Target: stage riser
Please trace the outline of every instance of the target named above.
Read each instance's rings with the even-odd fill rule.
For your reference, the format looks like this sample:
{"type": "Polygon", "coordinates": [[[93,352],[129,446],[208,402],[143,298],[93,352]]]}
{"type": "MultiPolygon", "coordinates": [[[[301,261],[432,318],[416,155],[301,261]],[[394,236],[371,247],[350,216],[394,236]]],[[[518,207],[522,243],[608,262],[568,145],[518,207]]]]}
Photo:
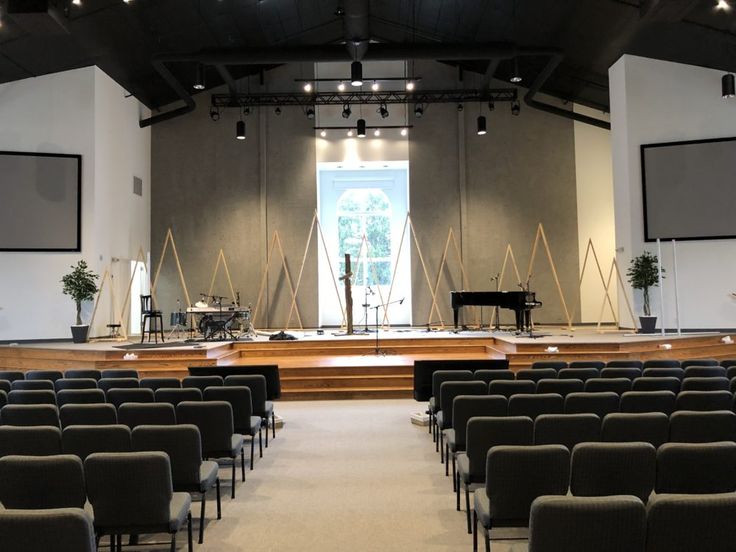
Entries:
{"type": "Polygon", "coordinates": [[[287,377],[321,377],[326,378],[338,376],[361,376],[394,375],[413,376],[413,365],[401,366],[356,366],[342,365],[334,367],[280,367],[279,371],[282,378],[287,377]]]}
{"type": "MultiPolygon", "coordinates": [[[[283,349],[279,348],[267,349],[249,349],[241,352],[248,359],[255,356],[262,358],[286,357],[321,356],[338,356],[369,355],[375,353],[375,345],[358,345],[350,347],[330,347],[295,349],[283,349]]],[[[381,351],[388,354],[403,355],[426,354],[450,355],[458,353],[481,353],[493,352],[488,346],[480,344],[469,345],[440,346],[417,344],[419,345],[409,345],[381,346],[381,351]]]]}
{"type": "Polygon", "coordinates": [[[394,388],[398,387],[412,389],[413,387],[413,376],[395,375],[397,376],[386,375],[384,376],[335,376],[327,378],[322,377],[308,378],[289,378],[281,377],[282,391],[292,391],[312,389],[355,388],[385,388],[389,387],[394,388]]]}
{"type": "Polygon", "coordinates": [[[352,390],[337,389],[333,390],[318,390],[305,392],[295,391],[284,392],[282,395],[282,400],[292,401],[313,400],[349,400],[372,399],[403,399],[412,398],[413,394],[412,389],[400,389],[396,390],[386,389],[366,389],[352,390]]]}

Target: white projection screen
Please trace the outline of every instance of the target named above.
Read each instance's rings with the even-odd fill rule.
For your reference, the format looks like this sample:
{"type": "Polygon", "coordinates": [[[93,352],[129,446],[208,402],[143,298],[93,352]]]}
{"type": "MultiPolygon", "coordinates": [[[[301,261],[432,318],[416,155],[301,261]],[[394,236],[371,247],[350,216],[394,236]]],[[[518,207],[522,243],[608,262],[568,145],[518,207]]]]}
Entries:
{"type": "Polygon", "coordinates": [[[642,145],[641,150],[645,237],[646,241],[678,239],[684,240],[735,238],[736,231],[736,138],[717,139],[642,145]]]}
{"type": "Polygon", "coordinates": [[[14,152],[0,152],[0,251],[39,251],[56,252],[81,250],[81,155],[14,152]]]}

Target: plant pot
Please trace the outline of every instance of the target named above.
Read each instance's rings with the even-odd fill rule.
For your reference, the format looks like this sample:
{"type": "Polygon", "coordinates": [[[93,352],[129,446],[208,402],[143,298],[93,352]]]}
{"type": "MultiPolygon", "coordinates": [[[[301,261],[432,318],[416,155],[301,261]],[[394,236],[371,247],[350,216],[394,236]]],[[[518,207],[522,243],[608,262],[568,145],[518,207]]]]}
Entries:
{"type": "Polygon", "coordinates": [[[655,332],[656,327],[657,323],[657,316],[640,316],[639,319],[641,328],[640,333],[646,334],[650,334],[655,332]]]}
{"type": "Polygon", "coordinates": [[[89,325],[72,325],[71,328],[72,335],[72,339],[74,343],[86,343],[88,339],[89,325]]]}

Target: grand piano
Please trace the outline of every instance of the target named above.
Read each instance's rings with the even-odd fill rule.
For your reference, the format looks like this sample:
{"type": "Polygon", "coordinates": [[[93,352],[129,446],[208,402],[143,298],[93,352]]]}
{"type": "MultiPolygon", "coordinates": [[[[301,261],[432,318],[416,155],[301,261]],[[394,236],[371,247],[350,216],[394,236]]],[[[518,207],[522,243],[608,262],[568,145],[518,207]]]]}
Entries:
{"type": "Polygon", "coordinates": [[[459,309],[464,306],[491,306],[515,310],[517,331],[522,331],[531,326],[531,309],[541,306],[542,302],[535,299],[535,292],[522,291],[451,291],[451,303],[454,314],[454,327],[458,329],[458,319],[459,309]]]}

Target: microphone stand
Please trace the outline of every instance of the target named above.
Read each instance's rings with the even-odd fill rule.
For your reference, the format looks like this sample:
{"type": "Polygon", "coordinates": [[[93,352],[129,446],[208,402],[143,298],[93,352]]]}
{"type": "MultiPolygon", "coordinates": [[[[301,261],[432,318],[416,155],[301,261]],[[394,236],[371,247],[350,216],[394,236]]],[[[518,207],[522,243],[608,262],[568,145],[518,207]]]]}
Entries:
{"type": "Polygon", "coordinates": [[[354,333],[370,334],[372,331],[368,326],[368,310],[370,306],[368,302],[368,295],[376,295],[369,286],[365,286],[364,291],[364,303],[361,305],[364,309],[364,327],[362,330],[358,330],[354,333]]]}
{"type": "Polygon", "coordinates": [[[384,304],[379,304],[375,306],[371,307],[375,310],[375,331],[376,335],[375,346],[375,354],[377,355],[381,354],[379,343],[379,329],[378,312],[380,308],[385,308],[391,305],[396,304],[403,304],[404,298],[384,304]]]}

